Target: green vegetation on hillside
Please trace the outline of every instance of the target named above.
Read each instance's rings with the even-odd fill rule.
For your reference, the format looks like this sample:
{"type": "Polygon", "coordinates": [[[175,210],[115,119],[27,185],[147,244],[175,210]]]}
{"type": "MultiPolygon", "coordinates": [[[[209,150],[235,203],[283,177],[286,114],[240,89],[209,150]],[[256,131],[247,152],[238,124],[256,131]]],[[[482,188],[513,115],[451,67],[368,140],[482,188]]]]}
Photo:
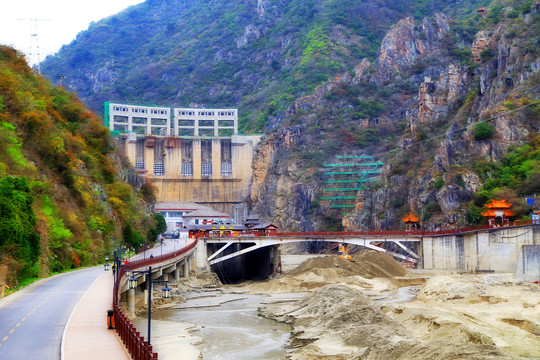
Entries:
{"type": "MultiPolygon", "coordinates": [[[[140,201],[132,187],[120,181],[117,173],[120,169],[109,138],[108,130],[103,127],[99,118],[85,108],[75,95],[61,88],[54,88],[44,79],[36,75],[27,65],[22,55],[10,48],[2,46],[0,52],[0,262],[9,266],[8,281],[11,287],[28,279],[100,262],[105,251],[122,243],[121,228],[127,224],[132,225],[136,234],[152,226],[154,220],[140,210],[140,201]]],[[[144,242],[144,236],[139,236],[140,242],[144,242]]]]}
{"type": "MultiPolygon", "coordinates": [[[[148,1],[111,17],[92,24],[87,31],[80,33],[73,43],[62,48],[57,56],[48,57],[42,65],[43,72],[54,79],[59,75],[68,76],[66,82],[75,87],[80,97],[95,111],[101,112],[104,100],[133,103],[187,106],[193,103],[214,107],[239,107],[242,130],[248,132],[265,130],[269,122],[283,117],[287,108],[299,97],[310,94],[316,86],[351,69],[364,57],[372,60],[376,57],[381,40],[392,25],[405,16],[430,16],[437,11],[443,12],[461,1],[423,0],[390,0],[368,1],[342,0],[295,0],[291,1],[275,0],[264,1],[257,10],[257,2],[244,0],[190,1],[171,0],[167,1],[148,1]]],[[[486,3],[481,1],[467,0],[467,4],[486,3]]]]}
{"type": "MultiPolygon", "coordinates": [[[[506,138],[516,143],[526,140],[525,132],[539,129],[534,120],[534,106],[510,115],[506,128],[498,129],[491,116],[509,99],[534,100],[539,76],[533,72],[539,52],[539,21],[531,0],[432,0],[378,1],[328,0],[208,1],[152,0],[94,24],[56,56],[47,59],[42,67],[48,76],[68,75],[68,82],[92,108],[101,111],[104,100],[134,103],[180,106],[239,107],[242,131],[280,131],[279,127],[293,126],[301,135],[289,148],[276,154],[266,181],[270,182],[281,176],[288,176],[298,183],[320,192],[319,170],[323,163],[340,154],[369,154],[385,162],[385,177],[370,190],[380,202],[371,218],[377,227],[392,228],[413,206],[423,210],[422,219],[431,224],[448,219],[462,223],[477,186],[466,183],[479,156],[492,161],[495,168],[507,150],[506,138]],[[389,80],[379,81],[372,76],[389,69],[378,69],[376,60],[382,39],[395,24],[406,16],[414,17],[413,41],[397,49],[387,47],[399,63],[399,56],[408,56],[416,62],[406,69],[401,65],[392,68],[389,80]],[[419,87],[426,77],[439,84],[433,92],[428,92],[435,112],[419,119],[419,87]],[[472,58],[472,43],[480,30],[486,30],[489,42],[477,60],[472,58]],[[355,67],[364,57],[371,63],[360,80],[347,83],[355,74],[355,67]],[[512,121],[522,127],[510,136],[500,133],[513,126],[512,121]],[[445,81],[459,93],[450,96],[445,81]],[[485,18],[476,11],[480,6],[487,9],[485,18]],[[448,23],[441,17],[437,13],[445,14],[448,23]]],[[[305,205],[306,213],[287,202],[286,209],[265,209],[265,214],[294,213],[305,226],[336,225],[342,214],[326,212],[325,204],[305,205]]],[[[514,191],[521,195],[526,183],[535,177],[533,170],[514,191]]],[[[277,196],[289,198],[294,196],[292,189],[277,196]]],[[[263,203],[269,208],[278,203],[272,199],[263,203]]],[[[492,173],[504,178],[505,172],[492,169],[492,173]]],[[[508,186],[501,183],[492,189],[502,190],[508,186]]],[[[480,173],[481,182],[492,180],[480,173]]]]}
{"type": "MultiPolygon", "coordinates": [[[[489,162],[480,160],[475,163],[475,169],[480,176],[484,184],[483,188],[476,193],[475,198],[469,209],[468,218],[473,223],[477,223],[482,220],[479,214],[485,204],[491,199],[507,199],[509,203],[513,203],[513,210],[517,219],[525,219],[530,218],[530,208],[521,200],[525,197],[532,197],[536,194],[540,194],[540,135],[536,135],[529,143],[517,148],[511,148],[508,154],[503,158],[501,162],[489,162]]],[[[537,117],[540,113],[540,107],[537,106],[537,117]]]]}

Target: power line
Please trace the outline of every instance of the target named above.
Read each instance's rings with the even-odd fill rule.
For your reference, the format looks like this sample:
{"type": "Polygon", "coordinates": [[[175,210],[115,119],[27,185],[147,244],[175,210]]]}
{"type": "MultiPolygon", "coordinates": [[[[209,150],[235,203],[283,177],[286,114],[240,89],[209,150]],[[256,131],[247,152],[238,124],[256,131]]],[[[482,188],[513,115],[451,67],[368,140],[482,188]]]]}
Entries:
{"type": "MultiPolygon", "coordinates": [[[[378,155],[386,154],[391,152],[398,151],[404,149],[408,149],[414,146],[418,145],[440,138],[448,136],[448,135],[457,133],[468,130],[468,128],[473,125],[471,124],[444,134],[433,136],[429,138],[412,143],[404,147],[397,147],[391,150],[386,151],[378,153],[378,155]]],[[[540,99],[532,102],[528,104],[521,106],[517,108],[506,111],[493,116],[483,121],[485,122],[491,122],[506,114],[509,114],[530,106],[540,102],[540,99]]]]}

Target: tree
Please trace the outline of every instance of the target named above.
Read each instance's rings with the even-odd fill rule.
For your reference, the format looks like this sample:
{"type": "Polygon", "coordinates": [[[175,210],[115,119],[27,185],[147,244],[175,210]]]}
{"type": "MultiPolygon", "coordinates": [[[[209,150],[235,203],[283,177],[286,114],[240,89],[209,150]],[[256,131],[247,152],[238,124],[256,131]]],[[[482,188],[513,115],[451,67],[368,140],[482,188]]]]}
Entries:
{"type": "Polygon", "coordinates": [[[37,260],[41,251],[40,246],[40,238],[35,229],[36,223],[36,217],[32,207],[34,200],[26,178],[8,176],[0,180],[0,259],[4,256],[12,256],[20,270],[19,280],[38,275],[32,273],[31,268],[37,260]]]}
{"type": "Polygon", "coordinates": [[[123,236],[124,242],[125,244],[131,247],[136,245],[135,242],[135,234],[132,227],[130,223],[127,223],[124,228],[122,234],[123,232],[123,236]]]}
{"type": "Polygon", "coordinates": [[[154,215],[154,219],[156,226],[157,233],[161,234],[165,232],[167,229],[167,225],[164,217],[161,213],[157,213],[155,214],[154,215]]]}
{"type": "Polygon", "coordinates": [[[153,243],[157,241],[158,232],[157,231],[155,227],[153,227],[149,229],[147,235],[147,239],[149,243],[153,243]]]}
{"type": "Polygon", "coordinates": [[[474,127],[474,136],[476,140],[485,140],[491,138],[494,132],[494,128],[493,127],[490,123],[486,122],[478,122],[474,127]]]}

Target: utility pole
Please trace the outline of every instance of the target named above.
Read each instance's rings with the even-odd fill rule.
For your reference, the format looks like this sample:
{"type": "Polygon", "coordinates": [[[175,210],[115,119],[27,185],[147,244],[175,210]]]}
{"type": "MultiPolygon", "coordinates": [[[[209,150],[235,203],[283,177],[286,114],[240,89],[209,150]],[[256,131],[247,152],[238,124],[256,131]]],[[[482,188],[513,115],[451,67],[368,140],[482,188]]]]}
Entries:
{"type": "Polygon", "coordinates": [[[56,76],[56,77],[59,81],[59,86],[63,88],[64,87],[63,84],[63,79],[67,77],[66,76],[60,75],[56,76]]]}
{"type": "Polygon", "coordinates": [[[51,20],[32,18],[25,19],[17,19],[17,20],[25,22],[30,25],[30,35],[31,39],[30,44],[29,54],[28,54],[31,59],[35,58],[37,71],[40,72],[40,68],[41,54],[39,45],[38,34],[38,22],[51,21],[51,20]]]}

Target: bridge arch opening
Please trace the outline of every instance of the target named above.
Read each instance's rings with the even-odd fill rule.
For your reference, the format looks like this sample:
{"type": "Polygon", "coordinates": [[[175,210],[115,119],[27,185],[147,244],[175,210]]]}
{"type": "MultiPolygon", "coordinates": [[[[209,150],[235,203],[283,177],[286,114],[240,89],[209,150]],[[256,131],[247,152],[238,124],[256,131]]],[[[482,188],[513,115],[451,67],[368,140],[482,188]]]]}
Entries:
{"type": "MultiPolygon", "coordinates": [[[[220,261],[210,266],[211,270],[217,274],[221,282],[225,284],[234,284],[249,280],[258,281],[266,280],[274,271],[279,261],[276,256],[277,246],[265,246],[247,252],[223,261],[220,261]]],[[[227,256],[253,247],[254,243],[237,243],[229,246],[220,253],[221,256],[227,256]]],[[[215,253],[225,245],[225,243],[213,243],[207,245],[207,254],[210,256],[215,253]]]]}

